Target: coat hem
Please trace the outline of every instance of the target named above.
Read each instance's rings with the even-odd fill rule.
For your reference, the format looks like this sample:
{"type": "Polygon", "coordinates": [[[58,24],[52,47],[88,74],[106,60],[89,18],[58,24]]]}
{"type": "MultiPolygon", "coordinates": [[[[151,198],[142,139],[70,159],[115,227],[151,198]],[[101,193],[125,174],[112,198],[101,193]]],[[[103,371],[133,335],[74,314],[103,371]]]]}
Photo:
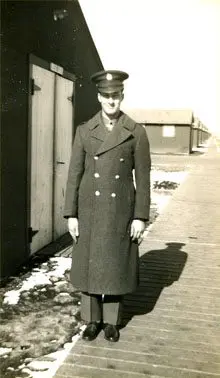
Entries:
{"type": "Polygon", "coordinates": [[[75,289],[80,292],[85,292],[90,294],[99,295],[108,295],[113,296],[124,295],[132,293],[136,291],[138,287],[138,285],[131,289],[128,289],[125,291],[126,290],[114,292],[107,292],[103,290],[104,291],[96,290],[88,290],[88,288],[81,288],[76,286],[72,284],[74,288],[75,289]]]}

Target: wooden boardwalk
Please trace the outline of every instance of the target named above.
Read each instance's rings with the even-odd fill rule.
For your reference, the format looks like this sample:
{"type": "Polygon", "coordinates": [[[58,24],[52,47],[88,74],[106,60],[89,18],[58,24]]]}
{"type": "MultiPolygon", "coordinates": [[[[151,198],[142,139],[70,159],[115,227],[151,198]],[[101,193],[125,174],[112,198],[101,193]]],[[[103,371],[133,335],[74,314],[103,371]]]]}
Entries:
{"type": "Polygon", "coordinates": [[[137,292],[126,296],[124,302],[124,327],[120,330],[121,336],[118,343],[105,342],[102,331],[97,339],[89,343],[79,340],[55,375],[56,378],[72,377],[99,378],[140,378],[146,377],[199,378],[220,377],[220,191],[220,154],[213,144],[203,156],[189,157],[190,171],[187,178],[176,191],[163,213],[159,216],[140,247],[140,285],[137,292]]]}

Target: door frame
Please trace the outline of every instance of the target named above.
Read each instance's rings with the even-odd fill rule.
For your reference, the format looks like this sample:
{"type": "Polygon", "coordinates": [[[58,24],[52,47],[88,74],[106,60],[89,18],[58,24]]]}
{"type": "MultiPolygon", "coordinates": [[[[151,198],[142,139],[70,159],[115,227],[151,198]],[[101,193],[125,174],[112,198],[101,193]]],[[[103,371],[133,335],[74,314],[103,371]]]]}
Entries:
{"type": "MultiPolygon", "coordinates": [[[[31,173],[32,139],[32,66],[36,65],[49,71],[55,74],[74,82],[77,80],[76,75],[69,72],[63,69],[62,74],[51,69],[51,62],[46,61],[32,54],[29,54],[28,71],[28,116],[27,139],[27,178],[26,183],[27,197],[26,201],[27,207],[26,219],[27,219],[26,237],[27,245],[26,245],[29,257],[31,254],[31,173]]],[[[74,120],[75,110],[73,113],[73,126],[72,135],[74,138],[74,120]]],[[[73,108],[75,106],[75,92],[72,99],[73,108]]],[[[53,64],[57,64],[53,62],[53,64]]]]}

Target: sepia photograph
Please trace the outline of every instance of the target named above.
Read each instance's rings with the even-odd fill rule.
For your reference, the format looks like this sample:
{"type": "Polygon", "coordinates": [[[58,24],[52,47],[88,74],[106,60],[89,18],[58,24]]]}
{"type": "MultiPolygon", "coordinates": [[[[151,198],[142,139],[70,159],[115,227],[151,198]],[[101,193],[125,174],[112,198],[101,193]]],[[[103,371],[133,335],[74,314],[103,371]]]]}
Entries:
{"type": "Polygon", "coordinates": [[[0,377],[8,378],[220,378],[220,0],[0,0],[1,47],[0,52],[1,80],[1,182],[0,315],[0,377]]]}

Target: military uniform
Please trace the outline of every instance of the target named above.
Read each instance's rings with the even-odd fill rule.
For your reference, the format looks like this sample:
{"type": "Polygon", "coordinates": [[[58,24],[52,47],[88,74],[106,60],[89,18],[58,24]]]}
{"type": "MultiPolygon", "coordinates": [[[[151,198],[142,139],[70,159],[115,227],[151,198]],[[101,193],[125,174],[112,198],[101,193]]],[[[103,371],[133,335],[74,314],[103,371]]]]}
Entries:
{"type": "Polygon", "coordinates": [[[118,323],[118,313],[120,305],[120,296],[135,290],[138,284],[138,243],[130,239],[130,227],[133,219],[149,220],[150,198],[150,157],[149,144],[145,129],[122,112],[116,120],[112,131],[107,130],[105,121],[100,110],[92,119],[77,128],[71,158],[66,192],[65,211],[64,216],[78,218],[79,224],[79,237],[77,243],[73,245],[72,260],[72,265],[70,277],[74,287],[83,292],[81,314],[86,321],[99,320],[102,316],[106,318],[108,323],[118,323]],[[103,293],[105,297],[105,305],[103,305],[103,315],[99,311],[103,293]],[[135,187],[133,180],[133,172],[135,168],[135,187]],[[107,318],[109,313],[111,321],[107,318]]]}

